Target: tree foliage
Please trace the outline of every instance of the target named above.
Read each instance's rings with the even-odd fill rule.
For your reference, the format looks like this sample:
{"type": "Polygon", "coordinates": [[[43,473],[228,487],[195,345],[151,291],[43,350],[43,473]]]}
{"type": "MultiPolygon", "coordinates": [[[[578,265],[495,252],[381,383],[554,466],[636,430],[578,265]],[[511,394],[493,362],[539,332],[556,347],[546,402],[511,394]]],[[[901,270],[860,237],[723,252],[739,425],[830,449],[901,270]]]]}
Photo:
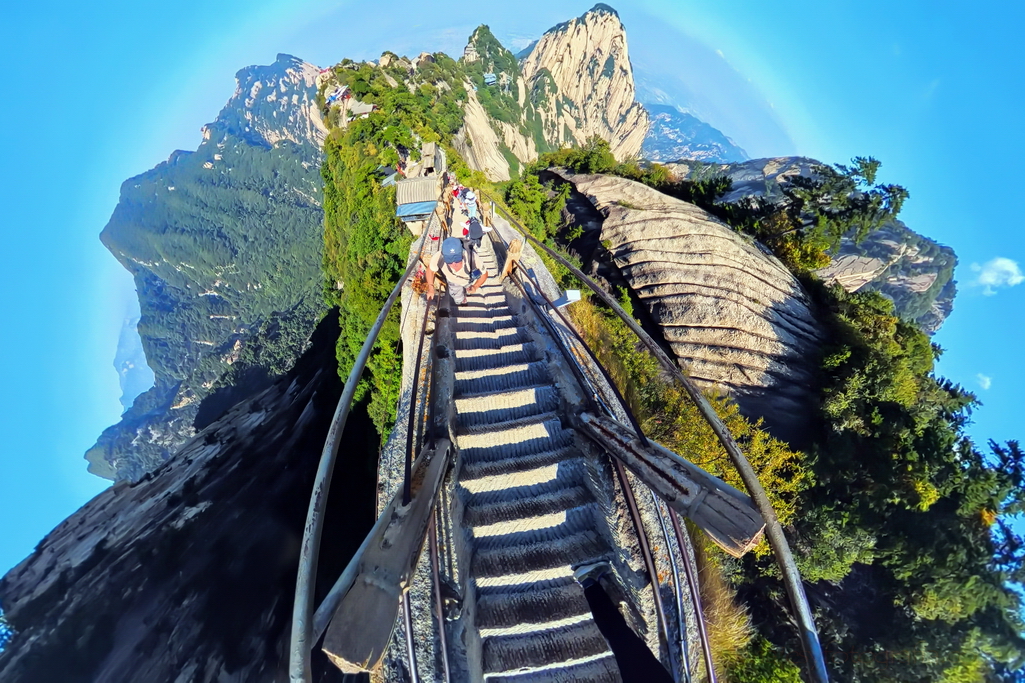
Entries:
{"type": "MultiPolygon", "coordinates": [[[[326,142],[322,173],[324,180],[324,248],[325,298],[329,305],[339,306],[342,331],[338,343],[339,374],[347,377],[373,323],[405,268],[412,235],[395,215],[395,188],[381,186],[382,177],[377,169],[408,159],[418,160],[421,144],[430,140],[444,144],[455,166],[465,167],[448,144],[462,123],[461,103],[466,99],[463,67],[440,52],[411,71],[396,61],[384,68],[364,63],[341,64],[333,69],[338,83],[348,85],[356,98],[379,106],[374,113],[333,128],[326,142]]],[[[394,309],[385,323],[356,394],[356,400],[369,399],[368,412],[384,438],[394,423],[402,372],[400,348],[399,311],[394,309]]],[[[324,119],[331,120],[328,110],[324,119]]]]}
{"type": "MultiPolygon", "coordinates": [[[[1025,541],[1014,533],[1007,520],[1025,509],[1025,457],[1017,442],[992,444],[985,455],[964,434],[976,398],[933,372],[940,351],[920,329],[896,316],[892,302],[876,292],[851,293],[823,286],[807,272],[828,262],[828,252],[844,236],[859,239],[895,217],[908,193],[900,186],[876,184],[878,161],[857,157],[851,166],[819,167],[811,178],[791,178],[782,189],[783,201],[722,204],[718,199],[731,188],[728,179],[713,175],[686,182],[671,182],[664,166],[614,162],[602,141],[592,140],[584,147],[544,154],[522,179],[510,184],[507,199],[537,236],[565,244],[570,235],[544,212],[558,196],[531,176],[546,166],[562,166],[578,172],[614,173],[702,206],[738,230],[759,237],[805,282],[826,331],[816,386],[820,407],[804,453],[790,451],[732,413],[732,404],[720,400],[715,406],[743,445],[791,535],[804,579],[816,583],[810,593],[833,677],[845,681],[954,681],[1012,680],[1025,663],[1021,592],[1025,569],[1025,541]]],[[[659,377],[645,353],[596,306],[584,302],[571,311],[614,376],[650,435],[723,478],[738,483],[732,468],[683,395],[659,377]]],[[[800,645],[787,619],[788,603],[774,562],[758,552],[730,569],[766,641],[755,640],[735,672],[737,680],[791,680],[795,671],[766,664],[780,653],[801,662],[800,645]]]]}
{"type": "Polygon", "coordinates": [[[15,636],[14,632],[7,620],[2,610],[0,610],[0,652],[2,652],[15,636]]]}
{"type": "Polygon", "coordinates": [[[831,248],[837,248],[842,237],[850,236],[858,243],[869,234],[897,216],[909,194],[904,187],[893,184],[876,184],[876,176],[882,163],[871,157],[855,157],[850,166],[838,164],[832,166],[820,165],[815,167],[811,175],[794,175],[780,188],[789,201],[787,212],[799,225],[800,229],[824,238],[831,248]]]}

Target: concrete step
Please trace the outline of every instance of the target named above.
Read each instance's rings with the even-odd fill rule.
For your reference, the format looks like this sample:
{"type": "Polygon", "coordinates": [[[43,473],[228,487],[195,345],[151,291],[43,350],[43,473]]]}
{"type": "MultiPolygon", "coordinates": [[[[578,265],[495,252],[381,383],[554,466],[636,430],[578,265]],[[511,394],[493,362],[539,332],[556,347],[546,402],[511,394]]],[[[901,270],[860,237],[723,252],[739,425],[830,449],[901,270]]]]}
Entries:
{"type": "Polygon", "coordinates": [[[466,350],[456,349],[455,369],[458,371],[481,370],[531,362],[540,359],[540,354],[534,343],[523,343],[511,344],[495,349],[470,349],[466,350]]]}
{"type": "Polygon", "coordinates": [[[482,629],[518,628],[523,626],[525,630],[536,630],[537,624],[561,620],[576,616],[589,614],[589,607],[581,588],[572,577],[525,583],[507,586],[477,588],[477,626],[482,629]]]}
{"type": "Polygon", "coordinates": [[[461,425],[468,428],[480,425],[490,425],[557,410],[561,401],[554,385],[541,386],[474,396],[456,399],[456,409],[461,425]]]}
{"type": "Polygon", "coordinates": [[[617,665],[611,651],[597,655],[543,667],[532,668],[522,671],[497,673],[486,676],[487,683],[623,683],[617,665]]]}
{"type": "Polygon", "coordinates": [[[561,567],[573,567],[583,563],[593,562],[609,557],[609,549],[593,528],[593,517],[589,513],[585,515],[587,521],[569,511],[566,522],[555,526],[511,534],[474,539],[475,551],[470,565],[473,577],[493,577],[561,567]]]}
{"type": "Polygon", "coordinates": [[[552,382],[545,361],[532,361],[510,365],[500,368],[489,368],[485,370],[477,370],[455,371],[454,393],[457,398],[471,395],[519,389],[552,382]]]}
{"type": "Polygon", "coordinates": [[[505,636],[496,636],[485,638],[482,645],[483,666],[485,674],[515,671],[522,668],[544,666],[559,662],[599,655],[609,651],[609,647],[592,619],[587,619],[555,628],[505,636]]]}
{"type": "MultiPolygon", "coordinates": [[[[561,476],[551,481],[529,486],[510,488],[471,495],[466,503],[465,522],[473,527],[496,524],[496,523],[548,515],[558,512],[563,512],[593,503],[594,499],[581,480],[576,471],[561,476]]],[[[568,463],[563,465],[563,469],[569,469],[568,463]]]]}
{"type": "Polygon", "coordinates": [[[539,425],[531,425],[520,428],[515,434],[505,434],[506,438],[516,440],[503,442],[481,438],[476,435],[467,435],[457,438],[457,443],[462,453],[463,462],[470,463],[505,460],[509,458],[524,457],[543,452],[561,449],[573,445],[573,432],[562,427],[561,421],[553,420],[539,425]]]}

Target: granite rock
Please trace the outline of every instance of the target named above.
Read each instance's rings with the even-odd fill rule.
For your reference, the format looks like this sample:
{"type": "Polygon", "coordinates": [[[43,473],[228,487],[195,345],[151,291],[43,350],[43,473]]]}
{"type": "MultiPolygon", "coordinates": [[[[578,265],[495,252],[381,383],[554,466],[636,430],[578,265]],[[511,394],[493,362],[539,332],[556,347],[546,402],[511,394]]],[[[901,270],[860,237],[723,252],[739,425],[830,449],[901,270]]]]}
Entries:
{"type": "Polygon", "coordinates": [[[702,389],[731,394],[748,416],[763,417],[774,432],[787,439],[800,432],[807,415],[814,367],[822,335],[808,295],[786,267],[759,244],[740,235],[698,207],[666,195],[640,183],[616,177],[559,172],[604,215],[599,240],[686,371],[702,389]]]}

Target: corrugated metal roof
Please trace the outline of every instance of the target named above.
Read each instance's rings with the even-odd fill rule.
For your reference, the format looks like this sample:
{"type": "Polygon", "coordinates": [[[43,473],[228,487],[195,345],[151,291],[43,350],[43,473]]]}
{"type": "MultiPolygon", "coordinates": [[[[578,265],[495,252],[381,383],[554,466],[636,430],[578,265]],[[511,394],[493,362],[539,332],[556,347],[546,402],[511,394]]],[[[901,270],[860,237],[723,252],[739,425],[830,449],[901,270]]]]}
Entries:
{"type": "Polygon", "coordinates": [[[428,218],[434,210],[438,201],[426,201],[424,202],[419,202],[403,204],[398,206],[396,212],[396,216],[406,222],[416,220],[424,220],[428,218]]]}
{"type": "Polygon", "coordinates": [[[440,195],[439,178],[435,176],[418,178],[408,178],[396,182],[397,190],[396,200],[398,205],[420,202],[437,201],[440,195]]]}

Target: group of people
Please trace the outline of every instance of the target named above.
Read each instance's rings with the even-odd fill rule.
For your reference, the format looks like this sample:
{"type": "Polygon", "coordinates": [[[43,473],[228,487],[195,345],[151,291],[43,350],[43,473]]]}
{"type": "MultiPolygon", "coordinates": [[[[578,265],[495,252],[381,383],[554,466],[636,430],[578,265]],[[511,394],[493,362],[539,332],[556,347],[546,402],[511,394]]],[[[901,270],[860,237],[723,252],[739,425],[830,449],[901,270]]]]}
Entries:
{"type": "Polygon", "coordinates": [[[477,198],[473,190],[461,185],[453,178],[452,201],[457,202],[466,218],[461,228],[462,236],[451,236],[445,239],[439,251],[431,258],[426,274],[427,294],[428,298],[433,298],[435,294],[434,284],[437,273],[441,272],[456,305],[464,305],[467,300],[467,295],[476,292],[489,277],[488,269],[477,267],[475,256],[477,250],[481,245],[483,234],[491,229],[481,223],[478,213],[477,198]]]}
{"type": "Polygon", "coordinates": [[[478,218],[478,209],[477,198],[472,189],[461,185],[458,181],[453,179],[453,200],[458,202],[464,213],[468,219],[478,218]]]}

